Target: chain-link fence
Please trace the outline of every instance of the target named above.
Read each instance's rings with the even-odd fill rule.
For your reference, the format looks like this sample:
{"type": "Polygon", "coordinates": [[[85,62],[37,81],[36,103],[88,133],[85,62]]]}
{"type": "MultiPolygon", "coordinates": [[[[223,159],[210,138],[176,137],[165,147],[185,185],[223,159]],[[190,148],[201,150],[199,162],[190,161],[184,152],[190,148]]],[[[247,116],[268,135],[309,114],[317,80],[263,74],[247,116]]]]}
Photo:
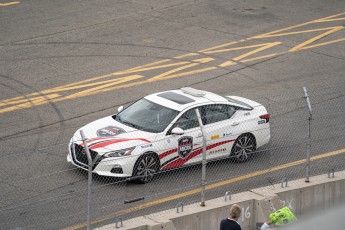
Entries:
{"type": "Polygon", "coordinates": [[[308,89],[312,112],[308,107],[308,103],[302,88],[294,91],[288,90],[259,98],[221,97],[187,89],[181,98],[176,90],[155,95],[135,102],[118,114],[98,120],[82,128],[70,126],[69,129],[63,128],[64,134],[69,134],[72,139],[48,145],[42,147],[42,143],[50,143],[62,129],[47,130],[41,133],[5,138],[1,140],[2,158],[1,192],[2,196],[0,208],[1,229],[81,229],[115,222],[117,218],[127,219],[188,204],[207,205],[208,200],[219,197],[298,178],[306,178],[313,175],[326,174],[331,170],[344,170],[344,104],[344,85],[308,89]],[[306,168],[308,161],[308,151],[310,155],[309,172],[306,168]],[[201,105],[193,106],[194,101],[201,101],[201,105]],[[93,173],[87,173],[91,169],[93,173]]]}

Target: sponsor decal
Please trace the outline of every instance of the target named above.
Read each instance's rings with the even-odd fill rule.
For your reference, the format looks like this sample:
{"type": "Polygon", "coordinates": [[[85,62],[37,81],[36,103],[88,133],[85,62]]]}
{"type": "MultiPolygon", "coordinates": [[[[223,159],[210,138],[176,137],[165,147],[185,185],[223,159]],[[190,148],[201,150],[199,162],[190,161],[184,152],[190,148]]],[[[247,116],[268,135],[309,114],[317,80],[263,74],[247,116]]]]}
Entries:
{"type": "Polygon", "coordinates": [[[110,126],[102,128],[97,131],[97,136],[103,137],[104,136],[114,136],[118,135],[122,133],[125,133],[125,130],[121,128],[112,126],[110,126]]]}
{"type": "Polygon", "coordinates": [[[215,150],[209,152],[210,156],[212,154],[220,153],[221,152],[225,152],[226,150],[226,148],[224,148],[215,150]]]}
{"type": "Polygon", "coordinates": [[[259,126],[261,124],[265,124],[266,122],[266,120],[262,120],[258,121],[259,126]]]}
{"type": "Polygon", "coordinates": [[[193,138],[189,136],[186,136],[179,139],[178,140],[178,153],[181,158],[185,158],[189,155],[193,148],[193,138]]]}
{"type": "Polygon", "coordinates": [[[146,145],[141,145],[142,150],[143,149],[152,147],[152,144],[144,144],[146,145]]]}
{"type": "Polygon", "coordinates": [[[215,136],[211,136],[211,140],[214,140],[219,138],[221,136],[219,135],[213,135],[215,136]]]}
{"type": "Polygon", "coordinates": [[[227,137],[232,135],[232,133],[225,133],[224,132],[223,137],[227,137]]]}

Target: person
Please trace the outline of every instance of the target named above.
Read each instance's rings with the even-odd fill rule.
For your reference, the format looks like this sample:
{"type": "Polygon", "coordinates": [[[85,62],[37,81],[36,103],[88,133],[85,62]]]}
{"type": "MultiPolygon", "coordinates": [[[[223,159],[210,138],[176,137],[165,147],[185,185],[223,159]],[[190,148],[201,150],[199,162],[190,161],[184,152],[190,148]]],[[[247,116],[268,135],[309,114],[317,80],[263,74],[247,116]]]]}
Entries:
{"type": "Polygon", "coordinates": [[[239,218],[241,215],[241,208],[239,205],[235,204],[230,208],[230,213],[229,217],[222,220],[220,224],[220,230],[241,230],[241,227],[239,223],[237,222],[239,218]]]}
{"type": "Polygon", "coordinates": [[[284,207],[279,210],[274,212],[269,215],[270,220],[266,221],[261,227],[260,230],[264,230],[269,229],[273,230],[286,225],[294,222],[298,220],[297,219],[291,210],[287,207],[284,207]]]}
{"type": "Polygon", "coordinates": [[[273,230],[276,229],[272,227],[272,223],[273,224],[270,220],[268,221],[267,221],[261,226],[260,230],[264,230],[269,229],[273,230]]]}

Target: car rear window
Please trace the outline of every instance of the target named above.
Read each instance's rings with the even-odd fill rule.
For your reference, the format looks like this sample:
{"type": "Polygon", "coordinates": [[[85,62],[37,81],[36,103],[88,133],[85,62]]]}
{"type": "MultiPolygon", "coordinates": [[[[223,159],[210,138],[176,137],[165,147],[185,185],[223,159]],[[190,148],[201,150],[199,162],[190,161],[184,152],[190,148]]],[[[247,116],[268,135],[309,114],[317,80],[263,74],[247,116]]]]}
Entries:
{"type": "Polygon", "coordinates": [[[237,100],[227,97],[224,97],[231,103],[237,104],[243,106],[242,110],[243,109],[246,109],[251,110],[254,108],[249,105],[241,101],[237,100]]]}

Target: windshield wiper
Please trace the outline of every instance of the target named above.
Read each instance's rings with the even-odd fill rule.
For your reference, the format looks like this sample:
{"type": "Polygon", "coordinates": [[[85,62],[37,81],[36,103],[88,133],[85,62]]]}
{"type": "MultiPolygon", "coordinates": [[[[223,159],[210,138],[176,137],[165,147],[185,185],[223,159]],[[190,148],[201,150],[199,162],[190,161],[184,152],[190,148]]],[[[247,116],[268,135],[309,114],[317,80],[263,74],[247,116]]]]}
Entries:
{"type": "Polygon", "coordinates": [[[139,126],[127,121],[119,119],[120,123],[121,121],[122,123],[137,129],[141,128],[139,126]]]}
{"type": "Polygon", "coordinates": [[[118,121],[119,121],[124,124],[137,129],[140,130],[151,132],[156,132],[156,130],[151,129],[142,127],[133,123],[129,122],[125,120],[121,119],[121,117],[119,116],[114,115],[113,118],[118,121]]]}

